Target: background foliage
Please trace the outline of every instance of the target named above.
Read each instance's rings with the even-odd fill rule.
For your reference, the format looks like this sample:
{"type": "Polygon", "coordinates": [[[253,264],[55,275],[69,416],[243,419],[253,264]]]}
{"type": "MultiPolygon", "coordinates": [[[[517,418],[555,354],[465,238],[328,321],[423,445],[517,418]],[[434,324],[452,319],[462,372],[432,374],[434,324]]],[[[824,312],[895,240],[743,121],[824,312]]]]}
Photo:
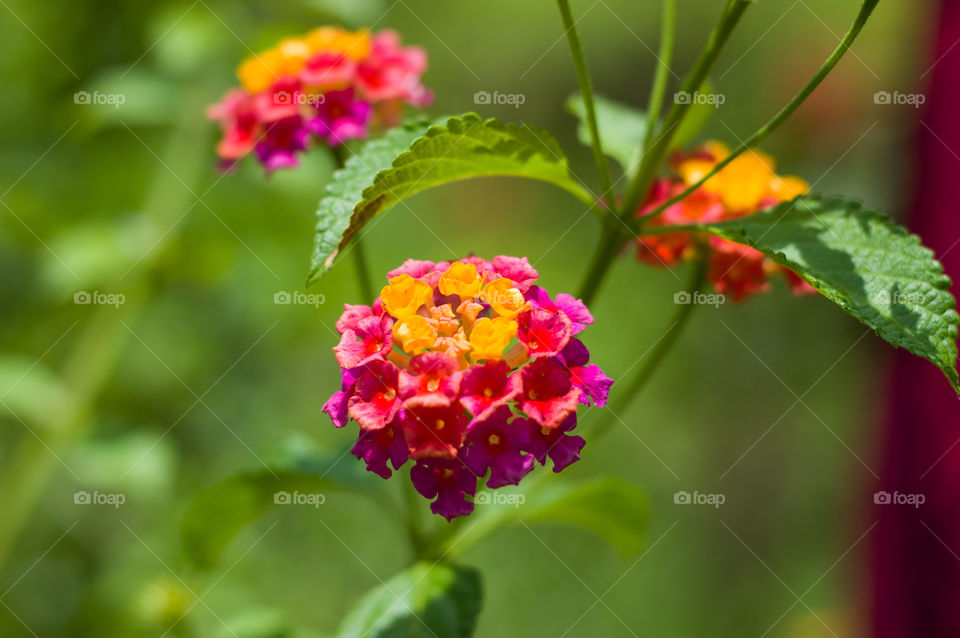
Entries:
{"type": "MultiPolygon", "coordinates": [[[[333,162],[316,153],[299,170],[264,179],[252,162],[223,179],[214,170],[215,129],[203,120],[203,108],[233,83],[233,66],[244,56],[286,34],[342,16],[349,24],[396,28],[431,54],[427,83],[438,91],[434,115],[471,110],[552,131],[571,157],[574,174],[593,175],[589,150],[577,145],[575,121],[562,106],[576,84],[552,2],[429,3],[421,0],[261,2],[37,3],[11,0],[1,8],[4,143],[0,153],[0,305],[0,471],[34,446],[30,468],[50,467],[51,477],[1,486],[4,523],[17,516],[12,504],[36,488],[39,504],[0,570],[0,634],[79,636],[157,636],[164,616],[195,605],[172,635],[319,636],[332,634],[348,605],[404,565],[406,549],[381,506],[333,491],[322,508],[275,508],[239,536],[212,573],[188,571],[179,541],[179,522],[197,492],[240,470],[263,470],[262,463],[304,454],[337,462],[349,440],[318,410],[337,382],[332,325],[343,301],[357,301],[349,263],[339,264],[314,290],[327,300],[319,307],[274,304],[275,292],[299,290],[309,263],[316,205],[333,162]],[[71,303],[77,290],[124,293],[128,301],[117,310],[71,303]],[[123,492],[127,502],[118,508],[74,505],[75,491],[123,492]],[[77,388],[94,384],[113,352],[117,360],[93,406],[78,404],[77,388]],[[74,104],[79,90],[125,94],[122,107],[74,104]],[[473,105],[476,91],[524,94],[523,106],[473,105]]],[[[590,535],[548,526],[515,527],[465,551],[460,562],[483,568],[487,593],[477,635],[521,636],[555,634],[590,635],[665,635],[759,636],[789,607],[805,592],[864,531],[875,457],[876,397],[885,346],[823,300],[775,294],[699,313],[674,358],[616,429],[558,481],[613,474],[647,490],[651,504],[648,553],[636,564],[590,535]],[[727,502],[719,509],[673,505],[676,490],[724,493],[727,502]]],[[[874,104],[874,91],[913,91],[923,57],[923,11],[886,2],[838,70],[768,145],[786,172],[806,176],[819,192],[856,195],[878,210],[902,211],[912,107],[874,104]]],[[[580,203],[549,186],[505,179],[464,183],[419,194],[370,223],[366,241],[375,274],[411,256],[440,259],[466,254],[526,254],[550,290],[573,292],[598,229],[580,203]]],[[[853,9],[822,0],[759,4],[748,15],[711,79],[726,101],[707,124],[706,135],[735,142],[782,104],[836,43],[853,9]]],[[[611,376],[620,378],[661,334],[684,273],[645,269],[623,260],[592,310],[603,330],[591,331],[588,346],[611,376]]],[[[640,3],[604,0],[576,7],[597,91],[625,103],[644,104],[659,17],[640,3]]],[[[824,629],[807,611],[854,626],[862,568],[855,550],[813,587],[769,636],[815,636],[824,629]]],[[[677,74],[691,61],[717,9],[712,1],[682,2],[677,74]]],[[[358,463],[347,457],[334,470],[355,477],[358,463]]]]}

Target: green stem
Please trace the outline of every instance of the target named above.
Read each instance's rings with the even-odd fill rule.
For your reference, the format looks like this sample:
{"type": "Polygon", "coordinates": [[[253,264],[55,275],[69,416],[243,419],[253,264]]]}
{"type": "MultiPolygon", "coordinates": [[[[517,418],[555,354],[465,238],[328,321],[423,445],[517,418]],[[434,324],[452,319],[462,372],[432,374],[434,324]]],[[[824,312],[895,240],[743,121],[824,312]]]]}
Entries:
{"type": "MultiPolygon", "coordinates": [[[[651,145],[644,155],[637,174],[630,184],[626,193],[621,211],[621,218],[628,218],[633,215],[665,159],[674,136],[692,104],[693,99],[682,102],[675,100],[651,145]]],[[[718,58],[728,39],[747,7],[753,4],[753,0],[729,0],[727,5],[717,24],[710,35],[706,45],[685,80],[680,91],[692,95],[698,91],[718,58]]]]}
{"type": "Polygon", "coordinates": [[[649,149],[654,139],[654,131],[662,106],[667,84],[674,44],[675,18],[676,0],[663,0],[660,46],[657,54],[658,64],[653,81],[647,109],[647,129],[644,144],[644,149],[649,149]]]}
{"type": "MultiPolygon", "coordinates": [[[[645,360],[623,390],[618,390],[618,396],[613,405],[609,405],[599,421],[594,426],[589,434],[590,440],[593,444],[609,430],[614,421],[626,410],[634,399],[642,390],[677,342],[697,305],[692,303],[679,304],[669,324],[666,332],[648,353],[645,360]]],[[[699,292],[705,280],[707,268],[706,254],[707,248],[701,245],[698,250],[699,256],[695,261],[691,279],[685,290],[691,298],[699,292]]]]}
{"type": "Polygon", "coordinates": [[[592,260],[589,268],[578,293],[578,297],[589,306],[597,294],[625,238],[621,230],[606,223],[602,228],[600,237],[596,246],[592,260]]]}
{"type": "Polygon", "coordinates": [[[651,211],[638,218],[634,223],[640,225],[647,219],[658,215],[670,206],[690,195],[742,153],[761,142],[781,125],[813,92],[832,70],[850,47],[859,34],[879,0],[865,0],[854,22],[840,43],[817,71],[788,104],[783,107],[774,117],[733,150],[730,155],[716,165],[699,180],[677,195],[667,200],[651,211]]]}
{"type": "MultiPolygon", "coordinates": [[[[612,184],[607,160],[603,150],[596,118],[593,90],[582,47],[570,9],[569,0],[557,0],[557,2],[574,65],[583,102],[590,135],[594,159],[601,182],[602,194],[601,198],[607,200],[609,205],[612,197],[612,184]]],[[[612,209],[612,204],[607,208],[603,209],[607,215],[612,209]]]]}
{"type": "Polygon", "coordinates": [[[350,249],[355,267],[357,278],[358,287],[364,301],[373,300],[377,294],[374,291],[370,272],[366,255],[366,250],[358,233],[354,238],[350,249]]]}
{"type": "MultiPolygon", "coordinates": [[[[643,195],[648,190],[664,159],[674,134],[686,114],[689,104],[674,103],[658,133],[651,138],[651,147],[644,152],[638,172],[633,180],[626,196],[626,203],[621,209],[619,215],[621,223],[606,224],[596,247],[591,265],[581,286],[579,296],[588,304],[592,301],[609,270],[630,228],[625,220],[636,210],[643,195]]],[[[729,0],[727,5],[707,43],[684,82],[682,90],[692,94],[698,90],[712,67],[729,36],[745,10],[752,0],[729,0]]]]}
{"type": "Polygon", "coordinates": [[[403,480],[402,489],[407,508],[405,523],[412,553],[411,564],[424,557],[429,541],[423,529],[423,522],[421,510],[425,503],[410,481],[403,480]]]}

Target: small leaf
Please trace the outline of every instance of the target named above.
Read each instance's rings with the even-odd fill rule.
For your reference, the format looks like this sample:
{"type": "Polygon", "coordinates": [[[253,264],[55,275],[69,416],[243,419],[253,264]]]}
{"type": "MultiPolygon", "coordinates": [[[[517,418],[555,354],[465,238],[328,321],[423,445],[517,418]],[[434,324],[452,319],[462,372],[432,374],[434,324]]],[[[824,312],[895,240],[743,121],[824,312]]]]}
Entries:
{"type": "Polygon", "coordinates": [[[469,113],[459,117],[451,117],[443,124],[426,128],[422,123],[396,129],[382,138],[368,143],[360,153],[348,159],[344,168],[336,172],[318,209],[318,226],[309,283],[314,282],[330,268],[337,255],[363,226],[375,216],[412,195],[435,186],[469,178],[501,176],[530,178],[555,184],[591,205],[594,199],[570,175],[566,159],[556,141],[548,134],[528,126],[506,125],[494,119],[483,120],[477,114],[469,113]]]}
{"type": "MultiPolygon", "coordinates": [[[[625,173],[631,177],[638,167],[647,130],[647,119],[644,112],[627,105],[608,99],[599,95],[594,95],[594,102],[597,124],[604,153],[618,162],[625,173]]],[[[592,143],[584,106],[581,94],[573,94],[566,100],[566,109],[579,119],[577,134],[579,141],[586,146],[591,147],[592,143]]]]}
{"type": "Polygon", "coordinates": [[[823,200],[810,197],[802,197],[748,217],[702,226],[708,231],[735,242],[753,246],[807,281],[826,297],[875,331],[883,339],[931,361],[944,372],[954,389],[960,392],[956,367],[959,316],[949,289],[951,282],[931,250],[922,245],[919,238],[877,212],[864,209],[857,203],[836,199],[823,200]]]}
{"type": "Polygon", "coordinates": [[[445,564],[420,562],[412,566],[366,594],[347,616],[336,634],[336,638],[469,638],[473,633],[482,603],[483,591],[480,573],[476,569],[445,564]]]}
{"type": "Polygon", "coordinates": [[[567,484],[559,483],[531,496],[529,500],[517,509],[520,521],[558,523],[579,527],[591,532],[609,543],[624,555],[638,554],[644,547],[648,518],[648,505],[644,492],[622,480],[606,478],[577,484],[567,484]]]}
{"type": "Polygon", "coordinates": [[[592,533],[606,541],[623,554],[628,556],[639,553],[644,545],[648,520],[648,505],[644,492],[624,481],[612,477],[577,483],[559,482],[544,488],[538,483],[526,493],[508,494],[503,498],[477,506],[473,523],[448,541],[444,549],[453,554],[458,554],[493,532],[510,524],[555,523],[581,528],[592,533]]]}

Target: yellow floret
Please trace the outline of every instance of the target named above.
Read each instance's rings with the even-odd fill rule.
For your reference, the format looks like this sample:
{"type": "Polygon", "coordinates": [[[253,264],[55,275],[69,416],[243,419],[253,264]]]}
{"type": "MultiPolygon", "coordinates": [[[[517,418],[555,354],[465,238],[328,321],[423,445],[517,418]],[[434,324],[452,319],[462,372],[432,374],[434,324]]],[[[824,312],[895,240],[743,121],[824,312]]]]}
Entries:
{"type": "Polygon", "coordinates": [[[358,61],[368,57],[370,53],[370,42],[369,33],[364,30],[352,32],[336,27],[321,27],[310,32],[306,37],[306,41],[313,53],[340,53],[351,59],[358,61]]]}
{"type": "Polygon", "coordinates": [[[476,360],[499,360],[502,356],[504,350],[517,333],[518,326],[516,321],[502,317],[490,318],[484,318],[478,319],[470,334],[470,344],[472,348],[471,357],[476,360]]]}
{"type": "Polygon", "coordinates": [[[394,336],[399,342],[403,350],[409,354],[414,355],[421,354],[425,350],[434,346],[438,335],[434,327],[425,319],[418,315],[412,315],[401,320],[394,326],[394,336]]]}
{"type": "Polygon", "coordinates": [[[482,286],[482,280],[474,264],[466,264],[455,260],[439,279],[439,289],[442,295],[457,295],[463,300],[475,297],[479,294],[482,286]]]}
{"type": "Polygon", "coordinates": [[[525,301],[523,295],[520,290],[514,287],[513,281],[507,278],[500,278],[484,286],[480,294],[481,299],[490,305],[497,314],[508,319],[512,319],[525,310],[530,309],[530,303],[525,301]]]}
{"type": "Polygon", "coordinates": [[[432,300],[433,290],[429,285],[405,273],[389,279],[389,284],[381,290],[380,297],[383,307],[389,314],[398,319],[402,319],[415,314],[426,303],[432,300]]]}

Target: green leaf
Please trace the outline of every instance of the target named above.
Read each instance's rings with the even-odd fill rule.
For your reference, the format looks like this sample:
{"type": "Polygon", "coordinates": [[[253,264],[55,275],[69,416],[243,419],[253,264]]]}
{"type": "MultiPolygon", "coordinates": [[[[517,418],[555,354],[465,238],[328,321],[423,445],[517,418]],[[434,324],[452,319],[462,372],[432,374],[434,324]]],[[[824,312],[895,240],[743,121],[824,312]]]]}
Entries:
{"type": "Polygon", "coordinates": [[[360,229],[375,216],[407,198],[429,188],[468,178],[503,176],[529,178],[556,184],[592,206],[593,198],[570,175],[566,159],[556,141],[547,133],[525,125],[503,124],[495,119],[482,120],[477,114],[470,113],[449,119],[444,124],[427,127],[420,123],[389,131],[383,138],[369,142],[361,152],[347,160],[344,168],[336,172],[318,209],[318,224],[311,271],[307,283],[313,283],[330,268],[337,255],[360,229]]]}
{"type": "MultiPolygon", "coordinates": [[[[627,175],[633,175],[638,167],[647,130],[647,119],[644,112],[627,105],[611,100],[599,95],[594,95],[594,103],[599,133],[604,153],[617,161],[627,175]]],[[[578,118],[578,140],[589,148],[592,144],[589,128],[587,124],[585,108],[580,94],[573,94],[566,100],[566,110],[578,118]]]]}
{"type": "Polygon", "coordinates": [[[483,591],[480,573],[476,569],[439,563],[435,564],[421,562],[412,566],[366,594],[347,616],[336,634],[337,638],[466,638],[472,636],[482,604],[483,591]]]}
{"type": "Polygon", "coordinates": [[[331,182],[325,187],[325,194],[319,204],[317,212],[317,224],[311,270],[307,281],[308,285],[316,280],[330,268],[341,247],[342,240],[350,224],[351,217],[364,201],[364,193],[380,172],[390,168],[395,158],[409,148],[413,141],[422,137],[429,128],[429,123],[423,119],[390,130],[382,137],[369,141],[358,154],[347,159],[343,168],[334,172],[331,182]]]}
{"type": "Polygon", "coordinates": [[[603,478],[579,483],[557,482],[545,488],[539,482],[527,493],[513,494],[502,489],[488,494],[500,494],[500,498],[483,499],[485,493],[478,493],[476,512],[472,515],[476,520],[459,534],[448,541],[444,549],[453,554],[458,554],[496,530],[511,524],[550,523],[570,526],[586,530],[606,541],[626,556],[638,554],[644,546],[649,515],[647,499],[641,490],[620,479],[603,478]],[[486,499],[494,504],[483,503],[486,499]]]}
{"type": "Polygon", "coordinates": [[[605,478],[577,484],[558,483],[535,494],[523,505],[517,508],[520,520],[527,522],[564,524],[587,530],[609,543],[624,555],[638,554],[644,546],[648,521],[648,504],[644,493],[633,485],[619,479],[605,478]]]}
{"type": "Polygon", "coordinates": [[[942,370],[956,391],[960,392],[956,367],[958,326],[960,319],[955,309],[955,300],[948,290],[951,282],[931,250],[922,245],[919,238],[877,212],[864,209],[857,203],[836,199],[823,200],[811,197],[802,197],[748,217],[702,226],[707,230],[724,238],[758,249],[811,284],[823,295],[868,326],[888,342],[929,360],[942,370]]]}

